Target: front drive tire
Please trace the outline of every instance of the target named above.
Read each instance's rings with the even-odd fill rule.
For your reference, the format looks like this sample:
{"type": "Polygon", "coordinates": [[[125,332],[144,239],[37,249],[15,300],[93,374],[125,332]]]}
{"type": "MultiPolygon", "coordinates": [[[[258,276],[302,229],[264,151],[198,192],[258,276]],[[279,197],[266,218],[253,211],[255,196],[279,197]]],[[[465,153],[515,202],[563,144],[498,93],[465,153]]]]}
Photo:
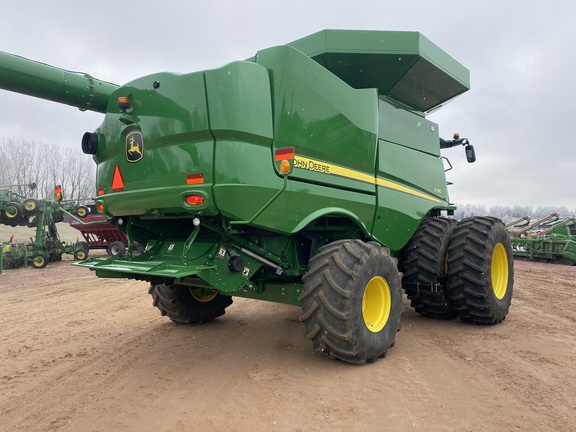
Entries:
{"type": "Polygon", "coordinates": [[[373,361],[385,355],[389,347],[394,346],[396,334],[400,326],[400,317],[402,310],[402,295],[400,277],[395,261],[391,258],[389,250],[374,242],[365,243],[359,240],[340,240],[324,246],[310,261],[309,271],[303,277],[305,290],[300,297],[303,305],[303,314],[299,319],[305,323],[306,337],[312,340],[315,351],[324,351],[328,356],[347,362],[360,364],[373,361]]]}
{"type": "Polygon", "coordinates": [[[504,320],[509,310],[513,293],[514,263],[509,235],[504,225],[499,219],[488,217],[471,217],[460,221],[454,231],[448,250],[448,271],[447,294],[454,309],[459,312],[460,318],[464,321],[479,324],[497,324],[504,320]]]}
{"type": "Polygon", "coordinates": [[[225,309],[233,303],[232,297],[222,295],[215,291],[211,293],[204,293],[202,289],[181,285],[151,284],[149,291],[153,299],[153,305],[159,309],[162,315],[167,317],[174,322],[183,324],[202,323],[211,321],[220,316],[225,314],[225,309]]]}

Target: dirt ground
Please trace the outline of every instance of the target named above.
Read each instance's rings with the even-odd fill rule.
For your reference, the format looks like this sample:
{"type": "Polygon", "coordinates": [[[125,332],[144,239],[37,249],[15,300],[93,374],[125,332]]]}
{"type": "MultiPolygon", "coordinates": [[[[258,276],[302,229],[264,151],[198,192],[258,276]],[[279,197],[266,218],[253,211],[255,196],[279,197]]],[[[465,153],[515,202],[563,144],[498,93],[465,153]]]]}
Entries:
{"type": "Polygon", "coordinates": [[[144,282],[96,278],[89,270],[71,266],[69,259],[38,270],[30,268],[4,271],[0,281],[0,431],[171,431],[443,431],[571,431],[576,430],[576,267],[517,261],[513,304],[507,319],[498,326],[475,326],[453,321],[426,320],[415,313],[405,301],[401,332],[386,358],[369,365],[353,366],[312,353],[311,343],[305,338],[297,307],[237,298],[217,322],[196,326],[175,325],[153,308],[144,282]]]}

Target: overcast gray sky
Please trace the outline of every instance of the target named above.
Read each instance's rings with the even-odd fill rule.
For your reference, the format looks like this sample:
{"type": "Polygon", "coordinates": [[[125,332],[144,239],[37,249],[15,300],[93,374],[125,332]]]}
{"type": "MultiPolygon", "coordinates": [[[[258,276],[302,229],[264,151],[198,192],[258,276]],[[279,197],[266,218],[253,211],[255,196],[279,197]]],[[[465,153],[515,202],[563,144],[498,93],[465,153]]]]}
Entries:
{"type": "MultiPolygon", "coordinates": [[[[471,71],[471,90],[428,117],[439,124],[441,135],[448,138],[457,130],[475,145],[478,161],[467,165],[462,148],[444,150],[455,168],[448,173],[451,200],[457,204],[510,205],[553,205],[576,209],[576,155],[571,102],[576,102],[576,1],[463,1],[445,0],[425,1],[345,0],[237,1],[149,0],[80,2],[76,0],[43,1],[3,0],[0,15],[0,50],[20,55],[67,69],[89,73],[97,78],[121,84],[146,74],[161,71],[188,72],[217,67],[232,61],[248,58],[260,49],[285,43],[326,28],[420,31],[471,71]]],[[[82,133],[97,129],[103,119],[101,115],[0,90],[0,138],[19,138],[47,143],[57,143],[79,152],[82,133]]]]}

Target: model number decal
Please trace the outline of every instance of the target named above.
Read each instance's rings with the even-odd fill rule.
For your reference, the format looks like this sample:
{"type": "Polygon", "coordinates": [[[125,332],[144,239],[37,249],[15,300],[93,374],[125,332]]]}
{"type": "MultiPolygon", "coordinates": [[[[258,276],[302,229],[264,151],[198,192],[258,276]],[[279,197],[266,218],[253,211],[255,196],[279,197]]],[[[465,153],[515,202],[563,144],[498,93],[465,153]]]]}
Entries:
{"type": "Polygon", "coordinates": [[[298,168],[321,173],[330,174],[330,166],[325,164],[320,163],[316,161],[309,159],[302,158],[297,155],[294,160],[294,168],[298,168]]]}

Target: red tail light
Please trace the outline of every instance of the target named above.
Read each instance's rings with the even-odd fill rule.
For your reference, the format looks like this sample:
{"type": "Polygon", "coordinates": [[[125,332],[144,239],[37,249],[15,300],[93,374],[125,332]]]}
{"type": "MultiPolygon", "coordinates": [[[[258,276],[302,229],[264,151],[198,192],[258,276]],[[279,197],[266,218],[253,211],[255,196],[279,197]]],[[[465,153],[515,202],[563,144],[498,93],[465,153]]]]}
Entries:
{"type": "Polygon", "coordinates": [[[186,199],[185,200],[187,204],[193,206],[200,205],[204,204],[204,197],[199,195],[193,195],[186,197],[186,199]]]}

